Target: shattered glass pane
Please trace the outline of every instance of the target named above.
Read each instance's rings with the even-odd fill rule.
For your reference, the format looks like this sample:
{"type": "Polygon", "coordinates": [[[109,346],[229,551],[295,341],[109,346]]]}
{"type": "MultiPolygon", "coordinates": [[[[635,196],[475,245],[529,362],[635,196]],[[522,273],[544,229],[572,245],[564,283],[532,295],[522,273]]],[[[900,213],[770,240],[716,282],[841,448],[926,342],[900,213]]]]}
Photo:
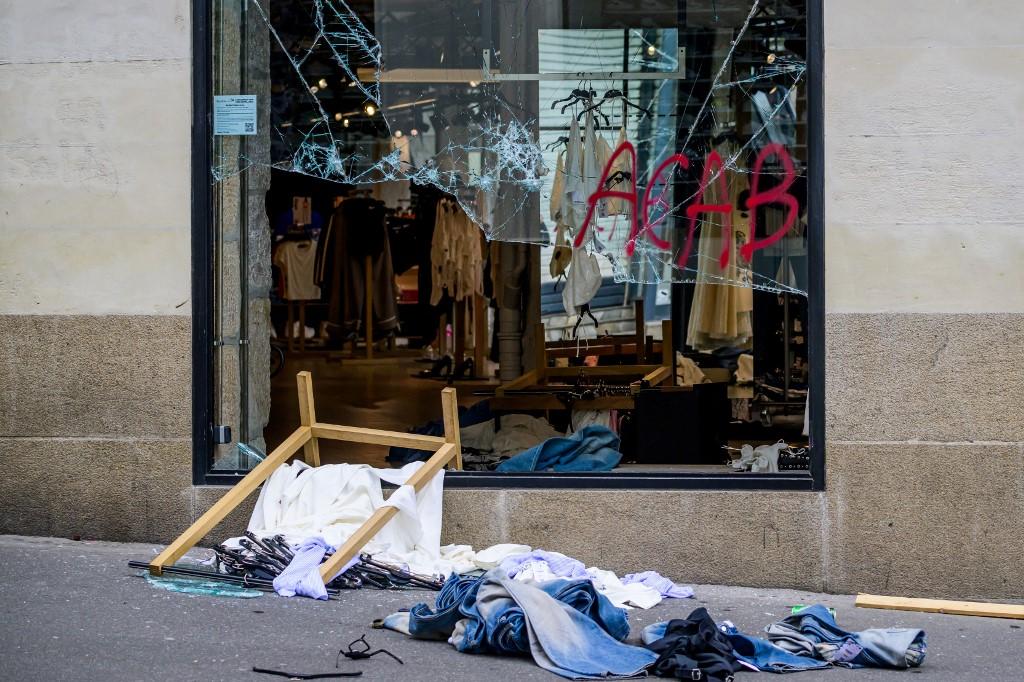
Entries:
{"type": "Polygon", "coordinates": [[[806,9],[804,0],[601,2],[497,2],[493,0],[440,0],[433,2],[329,0],[235,0],[264,22],[271,36],[270,159],[247,155],[245,146],[218,145],[213,180],[222,183],[252,167],[263,166],[359,188],[398,203],[409,200],[409,183],[436,188],[454,197],[490,239],[541,244],[545,264],[559,243],[598,253],[602,275],[628,282],[722,284],[779,293],[806,294],[806,9]]]}

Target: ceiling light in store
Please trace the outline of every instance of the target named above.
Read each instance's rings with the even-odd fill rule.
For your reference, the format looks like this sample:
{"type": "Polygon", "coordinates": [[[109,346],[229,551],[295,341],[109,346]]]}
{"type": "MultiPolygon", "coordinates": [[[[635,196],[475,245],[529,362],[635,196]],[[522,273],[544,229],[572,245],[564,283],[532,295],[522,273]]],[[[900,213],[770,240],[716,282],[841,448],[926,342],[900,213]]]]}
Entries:
{"type": "Polygon", "coordinates": [[[469,81],[469,85],[471,88],[475,88],[478,87],[479,83],[479,81],[469,81]]]}
{"type": "Polygon", "coordinates": [[[403,137],[403,131],[399,130],[397,130],[393,133],[395,138],[399,138],[403,137]]]}
{"type": "Polygon", "coordinates": [[[334,118],[336,121],[340,121],[343,119],[343,115],[339,112],[334,114],[334,118]]]}
{"type": "Polygon", "coordinates": [[[648,56],[653,56],[656,54],[657,50],[655,46],[655,45],[652,44],[647,46],[647,52],[648,56]]]}
{"type": "Polygon", "coordinates": [[[310,87],[310,92],[314,94],[318,93],[319,91],[319,87],[315,85],[314,85],[310,87]]]}
{"type": "Polygon", "coordinates": [[[318,85],[320,89],[325,89],[328,87],[328,83],[326,79],[322,78],[318,80],[318,85]]]}
{"type": "Polygon", "coordinates": [[[348,87],[356,87],[357,83],[353,80],[348,83],[348,87]]]}
{"type": "Polygon", "coordinates": [[[410,135],[414,137],[419,135],[419,130],[416,128],[412,128],[410,131],[410,135]]]}
{"type": "Polygon", "coordinates": [[[350,125],[350,120],[347,118],[343,118],[342,123],[343,127],[348,128],[350,125]]]}
{"type": "Polygon", "coordinates": [[[773,64],[776,60],[776,56],[774,53],[770,53],[767,57],[766,60],[768,64],[773,64]]]}
{"type": "Polygon", "coordinates": [[[373,104],[367,103],[363,109],[367,116],[374,116],[377,110],[373,104]]]}

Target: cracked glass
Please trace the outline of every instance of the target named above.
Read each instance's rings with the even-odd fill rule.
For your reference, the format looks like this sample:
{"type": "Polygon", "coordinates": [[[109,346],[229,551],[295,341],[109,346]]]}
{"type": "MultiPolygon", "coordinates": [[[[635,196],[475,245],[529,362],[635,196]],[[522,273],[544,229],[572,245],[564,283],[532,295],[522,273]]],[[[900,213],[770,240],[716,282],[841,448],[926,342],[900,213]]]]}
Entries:
{"type": "MultiPolygon", "coordinates": [[[[454,200],[488,241],[538,245],[541,286],[586,288],[595,281],[623,284],[626,300],[648,299],[649,320],[667,317],[670,299],[683,296],[685,346],[706,352],[749,344],[760,306],[785,308],[784,327],[771,341],[778,359],[759,363],[762,370],[784,376],[784,402],[806,382],[806,343],[800,320],[806,320],[807,266],[807,175],[806,6],[801,0],[581,1],[440,0],[428,3],[405,0],[215,0],[214,95],[256,95],[254,135],[216,136],[209,180],[216,188],[218,275],[218,362],[221,386],[248,396],[264,392],[266,379],[249,368],[268,354],[264,302],[272,285],[266,234],[275,234],[275,207],[260,205],[274,172],[367,194],[400,211],[410,208],[412,187],[431,188],[454,200]]],[[[262,446],[258,428],[268,409],[247,398],[225,401],[223,421],[239,423],[237,437],[223,447],[230,466],[249,467],[233,444],[238,437],[262,446]]],[[[565,316],[575,320],[577,310],[565,303],[565,316]]]]}

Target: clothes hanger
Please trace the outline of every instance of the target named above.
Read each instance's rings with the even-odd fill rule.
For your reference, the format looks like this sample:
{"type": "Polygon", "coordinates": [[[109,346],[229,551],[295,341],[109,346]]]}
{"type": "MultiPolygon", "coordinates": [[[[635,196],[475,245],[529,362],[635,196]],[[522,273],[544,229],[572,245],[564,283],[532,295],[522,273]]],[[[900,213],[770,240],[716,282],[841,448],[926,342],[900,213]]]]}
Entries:
{"type": "Polygon", "coordinates": [[[561,136],[555,141],[545,146],[545,151],[550,151],[558,147],[558,146],[565,145],[569,142],[569,138],[565,136],[561,136]]]}

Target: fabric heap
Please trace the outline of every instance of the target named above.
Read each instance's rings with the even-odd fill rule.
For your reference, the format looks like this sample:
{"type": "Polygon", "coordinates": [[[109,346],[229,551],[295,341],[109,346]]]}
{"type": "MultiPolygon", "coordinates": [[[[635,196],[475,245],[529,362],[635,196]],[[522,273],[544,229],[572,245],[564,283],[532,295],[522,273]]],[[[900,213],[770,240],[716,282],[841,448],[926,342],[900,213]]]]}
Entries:
{"type": "Polygon", "coordinates": [[[839,627],[826,607],[818,604],[806,608],[766,628],[768,639],[780,648],[795,654],[816,657],[832,664],[847,667],[876,667],[902,669],[921,666],[927,651],[926,633],[921,629],[903,628],[869,629],[859,632],[849,632],[839,627]]]}
{"type": "Polygon", "coordinates": [[[630,631],[626,614],[597,592],[589,579],[553,580],[536,586],[510,580],[499,567],[474,580],[452,576],[438,596],[433,610],[427,604],[418,604],[407,613],[393,614],[384,620],[384,625],[422,639],[446,639],[460,652],[484,654],[529,655],[544,669],[570,679],[598,679],[615,676],[626,677],[641,674],[657,657],[647,650],[622,643],[630,631]]]}
{"type": "Polygon", "coordinates": [[[586,567],[582,562],[557,552],[526,549],[528,551],[509,555],[498,565],[506,574],[517,581],[537,584],[560,578],[589,578],[597,590],[617,607],[626,608],[633,606],[645,609],[651,608],[661,602],[663,598],[686,598],[694,596],[692,588],[677,584],[653,571],[629,575],[626,580],[620,580],[614,572],[594,567],[586,567]]]}
{"type": "MultiPolygon", "coordinates": [[[[313,468],[298,460],[277,469],[263,485],[248,525],[248,530],[260,538],[283,535],[289,545],[301,547],[320,538],[325,548],[338,548],[378,509],[384,506],[395,506],[399,513],[365,546],[364,551],[383,561],[406,566],[413,572],[446,575],[454,568],[454,562],[443,554],[440,543],[443,472],[439,472],[417,495],[406,482],[423,464],[416,461],[399,469],[377,469],[364,465],[334,464],[313,468]],[[399,486],[386,501],[383,495],[382,482],[399,486]]],[[[240,537],[225,541],[226,546],[238,548],[240,537]]]]}
{"type": "Polygon", "coordinates": [[[483,295],[483,263],[484,259],[480,231],[455,201],[444,199],[438,203],[431,249],[432,280],[431,305],[438,305],[445,291],[457,302],[475,294],[483,295]]]}
{"type": "Polygon", "coordinates": [[[742,666],[754,670],[780,673],[828,668],[833,665],[852,668],[867,667],[905,669],[923,664],[927,649],[925,632],[919,629],[903,628],[870,629],[859,632],[848,632],[839,627],[827,607],[817,604],[803,609],[779,622],[766,626],[767,640],[740,633],[728,620],[718,627],[703,608],[695,610],[687,619],[655,623],[643,629],[642,640],[646,646],[661,655],[652,669],[656,674],[690,678],[693,670],[699,668],[707,679],[721,679],[742,666]]]}
{"type": "Polygon", "coordinates": [[[754,473],[779,473],[779,456],[782,451],[789,449],[788,444],[781,440],[776,443],[768,445],[761,445],[755,448],[749,444],[744,444],[740,449],[741,454],[740,458],[732,461],[731,465],[734,470],[748,470],[754,473]]]}
{"type": "Polygon", "coordinates": [[[538,445],[510,458],[497,466],[495,471],[504,472],[554,471],[565,472],[609,471],[619,464],[622,456],[619,450],[619,437],[607,427],[591,423],[569,436],[551,438],[538,445]]]}

